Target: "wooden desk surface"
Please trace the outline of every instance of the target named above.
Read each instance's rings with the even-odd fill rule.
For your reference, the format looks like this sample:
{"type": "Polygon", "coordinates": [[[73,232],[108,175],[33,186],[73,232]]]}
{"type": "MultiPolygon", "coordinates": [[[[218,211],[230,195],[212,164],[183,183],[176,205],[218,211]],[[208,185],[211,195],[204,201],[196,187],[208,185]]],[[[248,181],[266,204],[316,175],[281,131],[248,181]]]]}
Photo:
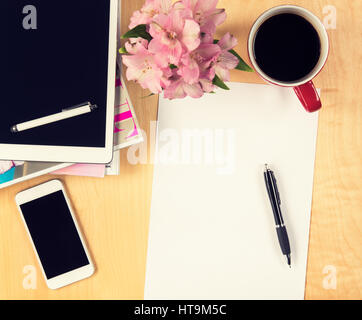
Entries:
{"type": "MultiPolygon", "coordinates": [[[[362,73],[361,44],[362,27],[360,23],[362,4],[361,0],[294,0],[293,4],[304,6],[323,19],[327,15],[322,10],[329,4],[337,9],[337,28],[328,30],[331,42],[331,53],[327,66],[316,80],[317,86],[321,88],[324,107],[320,114],[309,254],[306,287],[306,299],[362,299],[362,96],[359,82],[362,73]],[[335,270],[337,283],[336,289],[328,289],[333,282],[328,282],[333,276],[335,270]]],[[[152,165],[130,165],[127,160],[127,150],[122,150],[121,176],[102,179],[71,177],[62,178],[68,190],[97,267],[97,272],[92,278],[56,291],[49,290],[44,283],[33,252],[15,205],[14,197],[17,192],[53,178],[49,176],[41,177],[0,191],[0,299],[143,299],[148,231],[153,173],[152,165]],[[26,276],[22,269],[29,265],[35,266],[37,271],[37,289],[23,289],[23,280],[26,276]]],[[[218,6],[227,8],[228,21],[218,29],[220,34],[229,31],[239,38],[238,52],[246,58],[246,39],[253,21],[267,8],[286,3],[278,0],[221,0],[218,6]]],[[[141,125],[147,134],[149,146],[153,145],[150,122],[156,119],[157,109],[157,97],[142,99],[145,94],[136,84],[128,83],[129,89],[141,125]]],[[[123,0],[123,30],[125,30],[132,12],[142,6],[143,0],[123,0]]],[[[255,74],[233,72],[231,80],[256,83],[262,83],[255,74]]]]}

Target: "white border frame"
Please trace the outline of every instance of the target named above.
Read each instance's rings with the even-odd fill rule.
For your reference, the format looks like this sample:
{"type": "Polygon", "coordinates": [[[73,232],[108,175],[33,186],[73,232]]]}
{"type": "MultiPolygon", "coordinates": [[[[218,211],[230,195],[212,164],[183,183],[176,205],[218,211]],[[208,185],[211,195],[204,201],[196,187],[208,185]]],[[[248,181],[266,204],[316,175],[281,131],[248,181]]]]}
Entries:
{"type": "Polygon", "coordinates": [[[17,206],[29,237],[31,241],[32,246],[35,253],[43,275],[49,288],[54,290],[89,277],[94,274],[95,268],[86,245],[73,211],[61,180],[52,180],[45,183],[18,193],[15,198],[17,206]],[[80,268],[71,271],[50,279],[47,278],[42,264],[24,217],[21,210],[20,206],[24,204],[58,191],[62,191],[66,200],[68,206],[75,226],[80,238],[82,245],[87,257],[89,264],[80,268]]]}
{"type": "Polygon", "coordinates": [[[312,80],[323,68],[327,60],[329,52],[329,39],[328,34],[323,24],[319,18],[305,8],[293,5],[281,5],[270,9],[263,13],[255,22],[250,32],[248,40],[248,47],[249,57],[253,66],[260,75],[267,81],[285,87],[296,87],[304,84],[312,80]],[[315,67],[308,75],[303,78],[293,82],[287,82],[279,81],[270,77],[261,70],[256,61],[254,53],[254,43],[256,34],[260,27],[265,21],[274,16],[283,13],[290,13],[298,15],[304,18],[311,23],[318,33],[321,41],[321,53],[319,61],[315,67]]]}
{"type": "Polygon", "coordinates": [[[115,86],[117,50],[117,29],[118,7],[118,0],[110,0],[110,16],[109,39],[108,69],[107,100],[106,135],[105,148],[75,147],[52,146],[0,144],[0,160],[19,160],[32,161],[55,162],[84,163],[94,163],[105,164],[111,162],[113,157],[114,118],[114,108],[115,86]]]}

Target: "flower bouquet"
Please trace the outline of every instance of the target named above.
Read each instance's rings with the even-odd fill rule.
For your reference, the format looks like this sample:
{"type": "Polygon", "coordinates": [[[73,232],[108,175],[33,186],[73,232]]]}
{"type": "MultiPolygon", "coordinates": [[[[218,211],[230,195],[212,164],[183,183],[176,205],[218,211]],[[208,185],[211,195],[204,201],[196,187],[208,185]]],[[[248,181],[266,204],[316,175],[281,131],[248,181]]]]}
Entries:
{"type": "Polygon", "coordinates": [[[216,8],[218,0],[182,0],[177,2],[170,0],[147,0],[141,10],[134,12],[129,27],[129,31],[121,38],[128,39],[125,46],[119,50],[123,55],[122,60],[127,69],[126,73],[127,79],[135,81],[145,89],[149,89],[154,94],[164,92],[164,97],[170,99],[183,98],[187,96],[200,99],[205,93],[213,93],[216,86],[229,91],[229,87],[224,83],[230,80],[230,70],[235,69],[249,72],[253,71],[233,49],[237,44],[237,39],[228,32],[219,40],[214,39],[215,29],[227,19],[225,9],[216,8]]]}

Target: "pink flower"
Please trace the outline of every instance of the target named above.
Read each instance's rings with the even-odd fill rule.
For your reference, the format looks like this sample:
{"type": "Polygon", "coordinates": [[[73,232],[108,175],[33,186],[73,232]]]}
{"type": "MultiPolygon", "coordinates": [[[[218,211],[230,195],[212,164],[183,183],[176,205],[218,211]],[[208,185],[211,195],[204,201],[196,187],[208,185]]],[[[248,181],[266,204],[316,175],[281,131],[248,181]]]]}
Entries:
{"type": "Polygon", "coordinates": [[[147,24],[151,23],[153,17],[160,13],[162,13],[167,14],[171,8],[172,6],[172,0],[146,0],[146,2],[143,7],[139,11],[135,11],[132,17],[131,18],[131,22],[129,26],[130,29],[132,29],[139,25],[143,24],[147,24]]]}
{"type": "Polygon", "coordinates": [[[155,56],[146,49],[141,46],[138,49],[137,54],[131,55],[127,55],[123,56],[123,63],[128,67],[126,74],[128,80],[133,80],[140,84],[144,89],[149,89],[152,93],[159,94],[162,90],[162,85],[168,85],[168,81],[164,77],[163,73],[162,68],[160,68],[156,61],[155,56]]]}
{"type": "Polygon", "coordinates": [[[197,83],[199,81],[200,73],[200,69],[198,64],[197,61],[192,58],[191,54],[186,54],[181,58],[181,63],[177,71],[177,74],[183,78],[186,83],[191,84],[197,83]]]}
{"type": "Polygon", "coordinates": [[[217,9],[216,7],[219,0],[182,0],[182,2],[187,9],[191,10],[193,14],[193,18],[200,24],[202,33],[210,34],[214,34],[217,26],[223,23],[226,19],[226,14],[225,9],[217,9]]]}
{"type": "Polygon", "coordinates": [[[215,88],[215,86],[211,80],[204,79],[200,79],[200,84],[204,92],[209,93],[213,92],[215,88]]]}
{"type": "Polygon", "coordinates": [[[125,47],[128,53],[133,54],[137,54],[140,50],[147,49],[148,47],[148,41],[144,39],[139,37],[140,38],[130,38],[129,41],[126,42],[125,47]]]}
{"type": "Polygon", "coordinates": [[[193,98],[199,98],[203,96],[204,92],[200,84],[199,83],[191,84],[193,85],[186,83],[181,77],[177,77],[173,79],[172,79],[171,83],[168,87],[164,89],[164,98],[169,99],[181,99],[187,97],[185,96],[189,96],[193,98]]]}
{"type": "Polygon", "coordinates": [[[183,98],[187,96],[199,98],[206,92],[213,92],[215,88],[214,82],[216,75],[223,81],[229,81],[230,77],[229,71],[237,66],[240,60],[229,51],[237,45],[237,39],[228,33],[224,35],[220,41],[214,44],[214,34],[218,25],[225,21],[226,17],[225,9],[216,8],[218,0],[146,0],[144,6],[132,15],[130,29],[140,25],[146,25],[146,29],[140,28],[134,31],[140,38],[130,38],[121,52],[129,53],[123,56],[123,61],[127,68],[126,79],[135,81],[145,88],[156,94],[164,90],[164,97],[170,99],[183,98]],[[140,37],[144,37],[151,40],[146,40],[140,37]]]}
{"type": "Polygon", "coordinates": [[[157,54],[164,64],[171,64],[178,65],[183,53],[196,49],[200,44],[200,27],[194,20],[186,19],[182,16],[181,11],[177,9],[173,9],[168,15],[162,14],[157,15],[150,24],[150,33],[153,38],[149,44],[149,50],[155,54],[157,54]]]}
{"type": "Polygon", "coordinates": [[[212,62],[215,61],[221,52],[221,50],[219,46],[215,44],[201,44],[198,48],[190,53],[183,56],[181,60],[181,64],[177,72],[179,76],[180,76],[189,84],[193,84],[199,82],[200,77],[204,79],[211,80],[215,77],[215,72],[209,68],[212,62]]]}
{"type": "Polygon", "coordinates": [[[230,75],[229,71],[236,68],[239,63],[239,59],[232,54],[233,53],[228,52],[237,45],[237,39],[228,33],[216,44],[221,48],[221,52],[216,60],[212,65],[214,69],[217,76],[223,81],[230,81],[230,75]]]}

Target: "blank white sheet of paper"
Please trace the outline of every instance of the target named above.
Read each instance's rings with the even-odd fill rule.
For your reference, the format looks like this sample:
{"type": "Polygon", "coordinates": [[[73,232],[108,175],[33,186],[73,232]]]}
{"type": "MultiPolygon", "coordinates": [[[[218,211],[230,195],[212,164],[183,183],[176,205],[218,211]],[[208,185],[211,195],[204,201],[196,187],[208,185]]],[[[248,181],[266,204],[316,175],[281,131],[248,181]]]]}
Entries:
{"type": "Polygon", "coordinates": [[[230,91],[218,90],[216,94],[209,94],[198,100],[189,98],[171,101],[160,98],[156,156],[149,237],[145,292],[145,299],[304,299],[315,157],[318,122],[318,113],[309,114],[302,107],[292,89],[252,84],[230,83],[230,91]],[[274,220],[264,181],[263,173],[266,162],[275,173],[280,193],[283,216],[288,231],[292,254],[292,267],[290,270],[278,244],[274,220]]]}

